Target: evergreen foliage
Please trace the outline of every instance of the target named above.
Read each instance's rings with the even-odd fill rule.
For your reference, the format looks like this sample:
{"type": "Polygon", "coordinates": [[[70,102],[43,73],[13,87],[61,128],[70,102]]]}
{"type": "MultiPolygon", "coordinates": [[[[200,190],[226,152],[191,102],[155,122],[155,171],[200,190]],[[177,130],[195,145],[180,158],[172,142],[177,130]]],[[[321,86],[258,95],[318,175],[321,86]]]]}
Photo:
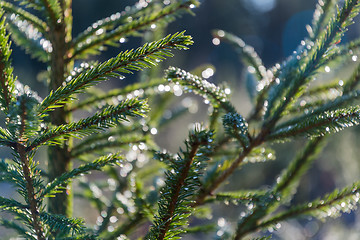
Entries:
{"type": "MultiPolygon", "coordinates": [[[[216,85],[198,76],[196,69],[190,72],[170,66],[162,79],[149,70],[173,55],[173,51],[188,49],[193,43],[193,39],[182,31],[151,41],[145,35],[155,26],[162,30],[166,25],[199,5],[197,0],[165,1],[140,1],[133,6],[96,22],[76,37],[71,35],[72,23],[71,0],[30,0],[13,2],[0,0],[0,103],[5,122],[0,129],[0,145],[12,153],[12,159],[0,159],[0,181],[12,184],[17,191],[14,197],[0,197],[0,209],[11,214],[13,219],[1,219],[0,224],[26,239],[147,239],[151,240],[180,239],[190,234],[221,239],[241,239],[258,231],[276,227],[278,223],[307,215],[320,219],[339,216],[356,208],[360,197],[360,181],[316,199],[295,205],[292,200],[303,176],[321,153],[327,139],[334,133],[360,123],[360,110],[357,104],[360,67],[355,68],[352,75],[345,81],[313,86],[312,77],[321,75],[325,64],[345,64],[352,58],[348,53],[360,50],[360,40],[340,45],[340,40],[360,10],[360,1],[346,0],[340,8],[336,0],[318,0],[311,27],[307,26],[309,35],[289,58],[271,68],[266,68],[255,50],[238,37],[222,30],[214,30],[214,38],[231,43],[248,70],[248,89],[253,108],[248,118],[238,112],[236,103],[231,101],[229,87],[216,85]],[[221,189],[235,173],[245,165],[276,160],[275,144],[305,138],[307,143],[282,172],[272,187],[247,190],[236,185],[236,190],[226,191],[221,189]],[[207,119],[203,124],[195,124],[178,153],[174,154],[158,146],[154,138],[158,131],[189,111],[192,105],[171,107],[172,99],[185,93],[199,95],[209,107],[207,119]],[[43,99],[13,75],[10,38],[36,59],[48,65],[48,93],[43,99]],[[230,202],[246,209],[236,223],[227,224],[224,218],[217,224],[204,219],[211,214],[213,203],[226,204],[230,202]],[[124,39],[132,36],[141,37],[147,42],[135,49],[123,51],[104,62],[89,62],[89,57],[99,54],[109,46],[118,46],[124,39]],[[97,220],[95,227],[85,223],[87,219],[75,218],[72,213],[72,197],[83,199],[92,204],[97,220]],[[139,82],[105,92],[95,86],[111,78],[122,79],[135,72],[148,76],[139,82]],[[49,154],[44,170],[37,153],[42,147],[46,147],[49,154]],[[78,110],[87,110],[87,117],[77,119],[72,115],[78,110]],[[96,179],[90,174],[95,170],[100,172],[96,179]],[[72,184],[76,184],[77,190],[72,190],[72,184]]],[[[259,239],[270,239],[271,235],[264,233],[259,239]]]]}

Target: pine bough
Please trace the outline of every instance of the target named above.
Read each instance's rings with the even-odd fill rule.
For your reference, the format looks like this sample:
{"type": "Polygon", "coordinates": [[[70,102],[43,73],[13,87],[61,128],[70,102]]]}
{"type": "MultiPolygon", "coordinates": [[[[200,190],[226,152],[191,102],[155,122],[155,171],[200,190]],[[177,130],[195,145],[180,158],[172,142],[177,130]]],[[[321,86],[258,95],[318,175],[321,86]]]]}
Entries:
{"type": "MultiPolygon", "coordinates": [[[[360,123],[360,108],[355,104],[359,97],[359,66],[349,79],[340,85],[333,84],[311,87],[311,79],[322,72],[325,65],[346,63],[352,57],[349,53],[359,51],[359,40],[339,45],[342,36],[360,10],[360,1],[348,0],[339,8],[334,0],[320,0],[316,8],[312,25],[307,27],[309,34],[294,54],[281,64],[266,69],[257,53],[239,38],[222,30],[214,30],[214,37],[231,43],[248,69],[252,83],[248,87],[254,106],[249,117],[241,116],[230,101],[228,88],[217,86],[189,72],[173,67],[166,70],[164,79],[157,78],[107,92],[96,89],[95,85],[110,78],[124,78],[127,74],[151,68],[172,55],[172,50],[185,50],[194,42],[182,31],[145,44],[137,49],[120,52],[117,56],[101,63],[84,62],[73,69],[74,61],[85,61],[89,56],[99,54],[108,46],[117,46],[130,36],[142,36],[156,26],[162,28],[185,12],[199,5],[195,0],[169,1],[140,1],[133,7],[100,20],[75,37],[71,36],[72,21],[70,0],[28,0],[15,3],[0,0],[0,105],[5,117],[4,126],[0,128],[0,144],[11,151],[13,158],[0,160],[0,179],[15,186],[18,195],[13,198],[0,197],[0,208],[14,216],[14,220],[1,219],[0,224],[15,231],[18,235],[28,239],[133,239],[140,237],[151,240],[178,239],[187,234],[212,233],[219,239],[240,239],[259,230],[265,230],[282,221],[307,215],[318,218],[335,217],[356,208],[360,195],[360,182],[333,192],[318,199],[284,208],[292,199],[300,180],[320,153],[328,135],[360,123]],[[288,141],[297,137],[308,138],[308,143],[283,172],[270,189],[223,191],[218,190],[234,172],[246,164],[275,160],[275,152],[269,147],[269,143],[288,141]],[[211,106],[208,124],[196,125],[185,142],[185,148],[176,154],[160,149],[153,137],[162,127],[186,113],[191,104],[174,109],[170,108],[170,99],[184,92],[199,95],[211,106]],[[33,57],[49,65],[49,93],[43,100],[28,87],[16,80],[10,61],[11,50],[9,32],[13,41],[33,57]],[[240,218],[235,227],[228,224],[196,224],[194,216],[200,217],[203,210],[211,211],[209,203],[224,203],[229,202],[251,206],[240,218]],[[65,205],[65,210],[54,211],[52,200],[60,199],[63,193],[88,200],[99,214],[95,228],[86,227],[84,220],[71,217],[71,206],[65,205]],[[67,168],[55,176],[43,169],[35,153],[43,146],[48,146],[50,155],[59,157],[55,161],[68,163],[67,168]],[[67,121],[77,109],[89,109],[89,117],[74,121],[67,121]],[[107,180],[103,182],[90,180],[85,175],[95,170],[102,171],[107,180]],[[81,191],[72,193],[71,184],[75,179],[81,191]],[[79,94],[87,96],[85,100],[77,100],[79,94]],[[56,155],[59,148],[65,154],[56,155]]],[[[49,161],[49,170],[54,161],[49,161]]]]}

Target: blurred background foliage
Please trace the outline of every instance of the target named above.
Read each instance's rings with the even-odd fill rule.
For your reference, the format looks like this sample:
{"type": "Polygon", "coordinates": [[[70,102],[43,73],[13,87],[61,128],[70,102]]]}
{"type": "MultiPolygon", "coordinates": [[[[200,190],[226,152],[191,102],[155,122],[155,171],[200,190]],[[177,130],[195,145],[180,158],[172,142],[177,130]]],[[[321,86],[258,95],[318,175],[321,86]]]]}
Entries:
{"type": "MultiPolygon", "coordinates": [[[[217,44],[210,33],[214,29],[223,29],[240,37],[248,44],[254,47],[263,60],[265,66],[269,67],[282,60],[291,53],[306,35],[305,25],[310,23],[317,0],[203,0],[200,8],[195,9],[196,16],[186,15],[171,24],[166,31],[172,33],[186,29],[188,34],[193,36],[195,43],[188,51],[175,53],[175,57],[164,62],[160,68],[165,68],[170,65],[180,67],[188,71],[204,64],[212,64],[216,70],[209,80],[217,83],[226,82],[232,89],[232,101],[241,114],[246,116],[251,108],[245,88],[245,80],[246,72],[232,47],[225,43],[217,44]]],[[[294,201],[299,202],[310,200],[360,179],[360,149],[358,145],[360,138],[360,129],[355,127],[341,132],[331,138],[324,152],[303,179],[294,201]]],[[[273,239],[290,239],[294,240],[313,239],[359,239],[360,225],[360,215],[359,210],[336,219],[329,219],[324,223],[315,220],[303,219],[292,220],[285,223],[275,232],[271,232],[273,239]]],[[[248,164],[230,179],[231,184],[227,187],[229,191],[232,186],[248,188],[268,187],[296,152],[301,143],[301,138],[293,142],[273,146],[277,151],[277,160],[255,165],[248,164]]],[[[90,24],[134,4],[135,0],[73,0],[74,35],[82,31],[90,24]]],[[[208,105],[202,104],[200,99],[196,99],[199,103],[188,116],[182,118],[163,129],[157,134],[157,140],[159,145],[174,152],[178,150],[186,136],[188,125],[194,122],[202,122],[205,118],[208,105]]],[[[40,81],[39,72],[46,70],[44,65],[33,60],[14,44],[12,57],[15,75],[22,81],[38,92],[40,96],[45,96],[47,91],[46,85],[40,81]]],[[[218,224],[223,224],[224,218],[228,221],[236,222],[243,209],[230,205],[216,205],[212,218],[218,219],[218,224]]],[[[110,48],[94,60],[103,61],[116,55],[119,51],[136,47],[141,44],[140,38],[130,38],[118,48],[110,48]]],[[[120,81],[109,81],[100,85],[105,89],[124,86],[136,80],[139,76],[135,74],[120,81]]],[[[343,42],[360,36],[360,24],[353,24],[346,34],[343,42]]],[[[75,215],[82,217],[89,212],[87,208],[92,206],[75,201],[75,215]]],[[[326,73],[321,81],[326,81],[346,75],[348,69],[344,68],[343,72],[332,72],[326,73]]],[[[11,186],[0,183],[1,195],[8,195],[12,193],[11,186]]],[[[8,239],[11,235],[6,229],[0,228],[1,239],[8,239]]],[[[183,95],[180,100],[184,104],[188,104],[187,95],[183,95]]],[[[6,157],[7,153],[1,151],[2,157],[6,157]]],[[[95,220],[87,222],[94,225],[95,220]]],[[[200,239],[187,237],[183,239],[200,239]]],[[[43,156],[47,157],[44,151],[43,156]]]]}

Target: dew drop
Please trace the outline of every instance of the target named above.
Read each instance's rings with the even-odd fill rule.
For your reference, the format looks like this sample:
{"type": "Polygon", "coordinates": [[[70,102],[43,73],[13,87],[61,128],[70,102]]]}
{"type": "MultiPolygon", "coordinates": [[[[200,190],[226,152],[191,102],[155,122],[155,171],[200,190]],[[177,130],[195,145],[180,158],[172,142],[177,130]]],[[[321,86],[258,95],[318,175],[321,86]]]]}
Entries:
{"type": "Polygon", "coordinates": [[[223,218],[219,218],[217,222],[217,225],[220,227],[224,227],[226,223],[226,220],[223,218]]]}
{"type": "Polygon", "coordinates": [[[212,68],[209,68],[205,69],[202,73],[202,77],[207,79],[208,78],[209,78],[214,75],[214,70],[212,68]]]}
{"type": "Polygon", "coordinates": [[[217,35],[220,37],[224,37],[225,36],[225,32],[222,30],[218,30],[217,35]]]}
{"type": "Polygon", "coordinates": [[[151,128],[150,132],[152,135],[156,135],[158,132],[159,131],[155,128],[151,128]]]}
{"type": "Polygon", "coordinates": [[[109,220],[110,220],[111,223],[116,223],[118,220],[119,219],[115,216],[111,216],[109,220]]]}
{"type": "Polygon", "coordinates": [[[300,106],[303,107],[306,105],[306,101],[304,100],[303,99],[300,103],[300,106]]]}
{"type": "Polygon", "coordinates": [[[277,229],[280,229],[281,228],[281,224],[279,223],[277,223],[276,226],[277,229]]]}
{"type": "Polygon", "coordinates": [[[215,45],[219,45],[220,43],[220,39],[215,37],[215,38],[212,39],[212,43],[215,45]]]}

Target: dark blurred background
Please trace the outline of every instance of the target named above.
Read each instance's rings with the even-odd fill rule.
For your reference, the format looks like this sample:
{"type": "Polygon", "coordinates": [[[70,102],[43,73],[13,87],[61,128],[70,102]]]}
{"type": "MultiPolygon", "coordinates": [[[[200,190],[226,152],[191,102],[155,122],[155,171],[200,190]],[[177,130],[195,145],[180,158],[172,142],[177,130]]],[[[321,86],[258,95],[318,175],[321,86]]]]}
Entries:
{"type": "MultiPolygon", "coordinates": [[[[167,32],[171,33],[184,30],[194,38],[195,43],[189,51],[175,53],[175,57],[164,62],[162,68],[170,65],[177,66],[189,71],[203,64],[212,64],[216,70],[215,74],[208,80],[217,83],[226,81],[232,89],[232,99],[240,113],[246,116],[251,106],[245,88],[243,66],[233,48],[225,43],[214,45],[211,33],[212,29],[222,29],[241,37],[247,44],[252,45],[263,60],[266,67],[270,67],[276,63],[281,61],[292,52],[306,35],[305,25],[311,23],[312,16],[317,0],[204,0],[199,8],[194,10],[196,16],[186,15],[169,25],[167,32]]],[[[294,201],[301,202],[316,198],[338,187],[342,187],[360,179],[359,150],[357,146],[360,134],[358,128],[351,128],[332,137],[324,152],[303,179],[294,201]]],[[[316,239],[332,240],[339,239],[360,239],[360,221],[358,212],[354,212],[333,220],[329,219],[326,223],[309,219],[292,220],[285,223],[273,234],[274,239],[289,239],[293,240],[316,239]]],[[[255,188],[270,185],[304,143],[301,139],[294,142],[273,146],[277,151],[277,161],[247,166],[230,179],[230,184],[226,189],[232,189],[239,186],[246,188],[255,188]]],[[[97,20],[122,10],[129,5],[133,5],[136,1],[124,0],[73,0],[74,23],[73,32],[75,36],[97,20]]],[[[47,92],[45,84],[37,80],[37,75],[40,71],[45,70],[45,66],[32,59],[20,49],[14,46],[14,50],[12,56],[15,74],[21,82],[26,83],[43,97],[47,92]]],[[[177,151],[186,134],[188,124],[195,121],[202,122],[207,106],[199,104],[199,114],[194,114],[190,117],[182,119],[176,127],[170,127],[158,135],[158,141],[161,146],[177,151]]],[[[229,206],[217,205],[213,218],[218,218],[222,221],[221,217],[226,213],[226,220],[234,224],[243,210],[229,206]]],[[[120,51],[141,45],[141,39],[132,38],[118,48],[111,48],[95,59],[102,61],[114,56],[120,51]]],[[[112,80],[103,86],[107,88],[123,86],[132,81],[136,81],[137,75],[128,77],[122,81],[112,80]]],[[[354,24],[347,33],[343,42],[359,37],[359,24],[354,24]]],[[[11,188],[7,185],[0,183],[3,195],[11,194],[11,188]]],[[[187,239],[200,239],[188,237],[187,239]]]]}

